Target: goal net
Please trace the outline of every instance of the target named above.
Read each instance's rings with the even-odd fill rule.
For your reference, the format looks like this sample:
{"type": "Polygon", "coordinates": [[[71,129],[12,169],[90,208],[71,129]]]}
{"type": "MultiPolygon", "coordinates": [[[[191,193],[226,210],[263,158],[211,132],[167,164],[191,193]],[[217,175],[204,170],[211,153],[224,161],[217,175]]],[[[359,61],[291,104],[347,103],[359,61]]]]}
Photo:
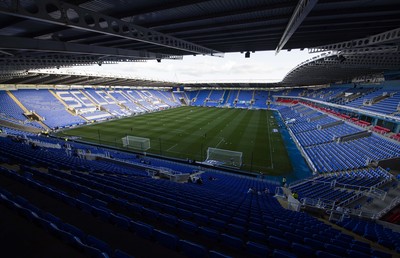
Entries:
{"type": "Polygon", "coordinates": [[[134,149],[142,151],[146,151],[146,150],[150,149],[150,139],[148,138],[139,137],[135,136],[126,136],[121,139],[122,141],[123,147],[131,148],[134,149]]]}
{"type": "Polygon", "coordinates": [[[216,166],[227,166],[236,168],[240,168],[242,164],[242,152],[233,151],[209,147],[207,151],[207,157],[205,161],[205,163],[216,166]]]}

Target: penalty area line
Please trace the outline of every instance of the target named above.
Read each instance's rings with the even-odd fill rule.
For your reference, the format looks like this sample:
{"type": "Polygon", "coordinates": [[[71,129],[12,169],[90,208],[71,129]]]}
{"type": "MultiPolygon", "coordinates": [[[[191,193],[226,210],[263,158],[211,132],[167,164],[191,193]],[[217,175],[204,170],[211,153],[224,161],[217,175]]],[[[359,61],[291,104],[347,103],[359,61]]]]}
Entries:
{"type": "Polygon", "coordinates": [[[177,146],[179,144],[175,144],[166,150],[168,152],[172,152],[170,150],[177,146]]]}
{"type": "Polygon", "coordinates": [[[273,161],[272,152],[271,141],[272,141],[270,132],[269,121],[269,117],[267,114],[267,128],[268,134],[269,150],[271,162],[271,167],[273,170],[273,161]]]}
{"type": "Polygon", "coordinates": [[[224,142],[224,138],[221,138],[221,139],[218,143],[215,148],[219,148],[218,147],[222,142],[224,142]]]}

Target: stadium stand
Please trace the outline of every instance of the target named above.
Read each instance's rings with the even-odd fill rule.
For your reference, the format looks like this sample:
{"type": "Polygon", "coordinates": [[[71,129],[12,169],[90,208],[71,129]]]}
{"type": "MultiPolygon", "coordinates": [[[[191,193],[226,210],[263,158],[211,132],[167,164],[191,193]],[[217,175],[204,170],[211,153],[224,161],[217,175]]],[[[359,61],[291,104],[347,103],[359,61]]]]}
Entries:
{"type": "Polygon", "coordinates": [[[352,201],[362,195],[361,191],[368,191],[372,187],[377,187],[391,180],[391,175],[381,168],[374,169],[369,168],[367,169],[361,169],[348,172],[318,176],[291,187],[291,190],[297,192],[300,198],[314,199],[333,202],[341,206],[348,203],[350,200],[352,201]]]}
{"type": "Polygon", "coordinates": [[[239,91],[238,98],[236,105],[236,107],[241,108],[247,108],[252,106],[253,97],[254,91],[241,91],[243,90],[239,91]]]}
{"type": "Polygon", "coordinates": [[[396,249],[399,253],[399,247],[400,233],[394,232],[390,229],[384,227],[372,221],[365,221],[354,219],[347,219],[341,222],[338,222],[339,225],[356,233],[357,234],[361,235],[370,240],[378,243],[391,249],[396,249]]]}
{"type": "Polygon", "coordinates": [[[305,147],[305,151],[320,172],[333,172],[361,168],[367,166],[369,162],[398,157],[400,152],[400,146],[390,140],[373,135],[366,137],[342,143],[335,142],[338,137],[353,134],[362,131],[346,123],[342,124],[334,124],[338,120],[329,116],[310,122],[313,117],[322,115],[322,112],[312,112],[312,108],[298,104],[291,107],[287,107],[280,110],[280,112],[285,121],[295,120],[292,123],[288,123],[288,127],[293,133],[301,145],[305,147]],[[318,129],[318,126],[322,127],[329,124],[334,126],[323,129],[318,129]]]}
{"type": "Polygon", "coordinates": [[[34,112],[42,118],[44,123],[52,129],[61,128],[85,124],[89,121],[99,121],[113,118],[117,118],[168,108],[181,106],[179,100],[173,100],[172,93],[153,90],[132,91],[128,90],[112,91],[108,91],[89,89],[80,91],[74,90],[68,91],[64,90],[60,91],[56,91],[52,95],[50,91],[44,90],[35,91],[33,90],[22,90],[12,91],[12,93],[17,99],[13,100],[6,91],[1,91],[0,100],[4,103],[5,109],[1,114],[0,118],[9,122],[37,128],[44,129],[39,123],[24,116],[24,110],[20,107],[16,101],[19,101],[26,110],[34,112]]]}
{"type": "MultiPolygon", "coordinates": [[[[362,208],[377,199],[384,198],[390,191],[388,185],[397,182],[389,172],[376,164],[383,160],[400,158],[400,136],[394,125],[361,119],[364,111],[384,116],[398,117],[400,93],[396,87],[335,85],[331,87],[318,89],[296,88],[281,90],[210,89],[176,93],[152,89],[108,89],[87,87],[80,90],[17,90],[0,92],[1,120],[44,130],[41,121],[51,129],[56,129],[172,108],[187,104],[195,106],[245,108],[270,108],[278,111],[291,136],[314,172],[315,176],[290,184],[286,190],[296,194],[303,209],[310,206],[326,211],[337,225],[359,235],[363,241],[305,213],[284,209],[273,194],[281,191],[276,182],[231,174],[215,169],[199,171],[199,167],[153,157],[137,155],[90,145],[41,136],[15,128],[1,127],[3,135],[0,139],[0,190],[1,204],[31,221],[63,242],[75,247],[79,254],[100,257],[122,257],[155,255],[209,257],[391,257],[390,253],[400,252],[397,233],[373,221],[359,218],[366,213],[370,219],[379,218],[383,213],[370,214],[362,208]],[[153,177],[162,171],[172,178],[184,177],[195,178],[201,173],[202,183],[179,183],[153,177]],[[127,237],[123,241],[115,242],[115,235],[127,237]],[[42,200],[45,194],[47,199],[52,205],[47,207],[42,200]],[[28,119],[27,114],[34,114],[39,121],[28,119]],[[363,240],[370,240],[379,244],[373,246],[363,240]],[[71,220],[69,216],[83,218],[82,220],[71,220]],[[341,219],[334,219],[333,214],[339,214],[341,219]],[[95,228],[107,228],[103,233],[95,228]],[[59,211],[52,207],[63,207],[59,211]],[[128,241],[132,236],[136,242],[128,241]]],[[[398,222],[398,213],[389,213],[387,221],[398,222]]]]}
{"type": "Polygon", "coordinates": [[[230,92],[228,96],[226,103],[225,101],[225,106],[230,107],[235,107],[235,103],[237,99],[237,94],[238,96],[239,92],[238,90],[230,90],[230,92]]]}
{"type": "Polygon", "coordinates": [[[14,91],[12,93],[26,108],[28,110],[36,113],[42,117],[44,123],[51,128],[60,127],[64,127],[81,124],[85,121],[81,118],[73,115],[66,110],[65,106],[54,97],[49,91],[45,90],[38,90],[35,94],[31,94],[32,90],[20,90],[14,91]]]}
{"type": "Polygon", "coordinates": [[[0,94],[0,103],[2,103],[2,109],[0,113],[0,120],[7,121],[7,122],[19,124],[25,126],[32,127],[40,129],[43,129],[43,127],[35,121],[31,120],[24,116],[24,111],[14,100],[8,95],[6,91],[1,91],[0,94]]]}
{"type": "Polygon", "coordinates": [[[266,108],[267,106],[266,104],[268,99],[269,93],[269,91],[264,91],[256,90],[254,96],[254,102],[253,107],[256,108],[266,108]]]}
{"type": "Polygon", "coordinates": [[[7,93],[6,91],[0,91],[0,101],[2,104],[2,108],[1,112],[3,116],[17,120],[22,121],[26,120],[26,118],[23,114],[24,112],[18,105],[18,104],[13,101],[7,93]]]}
{"type": "MultiPolygon", "coordinates": [[[[195,252],[200,256],[225,255],[254,256],[295,255],[300,256],[305,249],[311,255],[335,254],[349,257],[355,253],[366,256],[386,257],[386,254],[368,245],[360,248],[357,240],[304,213],[285,210],[272,195],[264,194],[264,189],[268,188],[270,193],[274,193],[277,187],[276,183],[247,177],[241,177],[212,169],[202,174],[202,178],[212,178],[217,180],[203,180],[203,184],[181,184],[165,180],[153,179],[148,169],[156,171],[161,169],[174,174],[198,174],[198,167],[150,157],[141,157],[127,153],[69,141],[43,137],[6,129],[9,134],[25,135],[16,137],[0,137],[2,160],[10,164],[25,164],[13,169],[1,168],[1,176],[49,193],[54,202],[61,203],[69,209],[92,216],[108,227],[117,227],[124,234],[131,232],[147,244],[157,246],[156,250],[166,250],[173,256],[195,252]],[[339,247],[336,243],[345,239],[351,240],[349,245],[339,247]],[[261,194],[245,194],[250,187],[258,190],[261,194]],[[327,244],[319,246],[316,242],[325,239],[327,244]],[[111,162],[110,158],[127,164],[123,165],[111,162]],[[41,171],[43,167],[48,168],[46,172],[41,171]],[[92,160],[89,156],[100,157],[92,160]]],[[[320,175],[289,187],[292,192],[297,192],[301,201],[307,204],[335,203],[339,205],[348,205],[364,197],[366,190],[379,187],[393,179],[383,168],[367,168],[368,162],[399,156],[400,146],[382,136],[372,135],[345,142],[335,142],[338,138],[362,132],[362,128],[351,124],[349,119],[338,113],[331,114],[325,109],[283,100],[281,106],[274,103],[270,107],[278,110],[292,135],[308,156],[320,175]]],[[[64,235],[61,239],[87,253],[99,255],[140,254],[124,243],[116,243],[111,238],[95,232],[86,230],[82,223],[65,220],[62,214],[51,210],[29,209],[41,204],[27,202],[27,207],[19,205],[30,214],[35,213],[43,228],[58,237],[64,235]]],[[[122,108],[128,104],[144,107],[148,110],[159,110],[163,103],[171,107],[180,105],[170,93],[151,91],[144,93],[123,90],[119,93],[103,91],[100,95],[87,88],[82,94],[64,91],[59,95],[68,106],[78,110],[95,103],[106,108],[122,108]],[[93,101],[83,100],[86,94],[93,97],[93,101]]],[[[224,105],[238,106],[234,101],[229,104],[228,99],[240,97],[243,91],[206,91],[202,93],[191,92],[189,96],[200,96],[200,105],[209,104],[205,96],[225,100],[224,105]]],[[[268,92],[247,91],[244,96],[248,100],[254,97],[254,107],[267,102],[268,92]]],[[[379,242],[389,249],[396,251],[396,245],[383,240],[379,242]]],[[[55,96],[39,91],[33,91],[41,98],[55,96]]],[[[17,191],[6,197],[11,200],[21,193],[17,191]]],[[[28,101],[27,107],[34,107],[43,115],[43,108],[29,105],[28,101]]],[[[25,106],[24,94],[16,93],[25,106]]],[[[26,200],[30,196],[20,196],[26,200]]],[[[2,192],[10,191],[6,187],[2,192]]],[[[358,223],[365,223],[358,219],[358,223]]]]}
{"type": "Polygon", "coordinates": [[[206,100],[206,104],[207,106],[211,106],[215,107],[220,105],[221,101],[223,98],[224,91],[220,90],[212,90],[210,94],[209,95],[206,100]]]}
{"type": "MultiPolygon", "coordinates": [[[[301,253],[305,247],[312,254],[319,252],[337,252],[333,244],[338,240],[347,240],[351,245],[341,249],[342,254],[350,255],[352,251],[359,250],[354,246],[357,242],[354,238],[339,231],[307,214],[286,210],[269,194],[245,194],[249,187],[262,190],[268,187],[272,190],[275,186],[262,181],[214,171],[203,173],[204,178],[211,176],[217,180],[204,180],[204,184],[180,184],[165,180],[154,179],[141,172],[97,161],[88,161],[74,156],[70,156],[63,150],[56,152],[54,158],[42,154],[49,152],[47,147],[32,148],[24,139],[12,137],[0,137],[2,156],[12,163],[18,160],[30,165],[21,166],[16,170],[1,168],[0,173],[3,182],[11,182],[22,186],[11,188],[6,184],[2,184],[1,196],[3,205],[14,207],[31,220],[40,222],[41,227],[70,244],[78,247],[86,253],[109,256],[121,251],[132,251],[132,240],[112,241],[112,235],[117,233],[124,235],[134,233],[135,238],[147,239],[151,244],[168,249],[172,256],[183,253],[199,252],[202,256],[216,252],[231,255],[271,255],[282,252],[294,256],[301,253]],[[106,228],[113,227],[114,234],[104,235],[92,228],[101,226],[106,228]],[[68,214],[85,214],[81,220],[71,220],[68,214]],[[27,194],[37,189],[39,193],[20,196],[22,187],[27,194]],[[43,165],[49,168],[47,173],[33,167],[43,165]],[[44,194],[48,195],[43,201],[49,202],[44,206],[39,197],[44,194]],[[332,244],[316,245],[322,238],[332,244]],[[57,204],[57,209],[49,207],[49,203],[57,204]],[[67,173],[65,168],[74,169],[67,173]],[[218,243],[209,239],[219,239],[218,243]],[[126,175],[122,179],[117,175],[126,175]],[[92,216],[91,222],[87,221],[92,216]]],[[[376,254],[376,250],[367,245],[361,252],[366,255],[376,254]]],[[[83,144],[77,144],[70,142],[72,148],[92,148],[83,144]]],[[[62,144],[60,140],[45,138],[42,141],[62,144]]],[[[117,153],[111,151],[113,155],[128,158],[131,154],[117,153]]],[[[144,251],[135,250],[133,253],[139,254],[144,251]]],[[[152,253],[146,249],[147,254],[152,253]]]]}
{"type": "Polygon", "coordinates": [[[209,90],[206,90],[202,91],[195,91],[191,92],[191,99],[193,103],[191,104],[197,106],[202,106],[204,105],[206,100],[210,94],[212,92],[209,90]]]}
{"type": "MultiPolygon", "coordinates": [[[[74,1],[10,0],[0,2],[0,239],[2,257],[90,257],[117,258],[140,257],[190,257],[199,258],[232,257],[302,258],[331,257],[400,257],[400,189],[399,185],[400,135],[400,0],[314,1],[247,1],[193,0],[136,1],[84,0],[74,1]],[[242,168],[226,168],[204,164],[205,145],[228,148],[243,143],[253,152],[237,150],[242,168]],[[264,75],[274,76],[287,66],[277,62],[269,67],[263,51],[271,51],[296,58],[293,54],[304,50],[313,56],[295,67],[279,82],[263,80],[264,75]],[[141,79],[140,65],[119,69],[122,62],[148,62],[149,76],[173,75],[175,82],[141,79]],[[244,54],[244,60],[210,66],[201,56],[230,58],[231,53],[244,54]],[[187,57],[197,59],[193,68],[184,63],[179,71],[172,71],[170,62],[187,57]],[[225,76],[226,82],[206,82],[208,75],[225,76]],[[146,142],[136,151],[129,151],[133,140],[146,142]],[[77,135],[61,138],[69,127],[76,127],[77,135]],[[177,138],[191,139],[193,143],[183,147],[177,138]],[[190,150],[196,150],[196,161],[185,157],[190,150]],[[243,81],[235,80],[239,73],[253,77],[243,81]],[[197,142],[210,140],[197,151],[197,142]],[[269,161],[265,165],[253,164],[253,160],[269,161]],[[102,74],[84,68],[94,65],[102,74]],[[128,75],[113,73],[109,65],[128,75]],[[174,157],[164,156],[168,151],[180,154],[174,157]],[[270,109],[260,111],[238,109],[270,109]]],[[[217,151],[221,156],[212,164],[235,164],[232,155],[222,158],[224,151],[217,151]]]]}

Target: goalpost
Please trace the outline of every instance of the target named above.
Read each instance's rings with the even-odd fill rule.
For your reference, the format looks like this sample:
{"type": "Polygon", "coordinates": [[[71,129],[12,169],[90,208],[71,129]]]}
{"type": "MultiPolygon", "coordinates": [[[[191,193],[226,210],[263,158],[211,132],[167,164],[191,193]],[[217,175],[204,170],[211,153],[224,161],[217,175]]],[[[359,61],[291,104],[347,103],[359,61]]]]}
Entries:
{"type": "Polygon", "coordinates": [[[148,138],[133,136],[126,135],[128,136],[121,138],[123,146],[124,147],[130,148],[142,151],[146,151],[146,150],[150,149],[150,139],[148,138]]]}
{"type": "Polygon", "coordinates": [[[242,166],[242,152],[233,151],[229,150],[214,148],[209,147],[207,151],[207,157],[205,161],[205,163],[216,166],[226,166],[230,167],[239,168],[242,166]]]}

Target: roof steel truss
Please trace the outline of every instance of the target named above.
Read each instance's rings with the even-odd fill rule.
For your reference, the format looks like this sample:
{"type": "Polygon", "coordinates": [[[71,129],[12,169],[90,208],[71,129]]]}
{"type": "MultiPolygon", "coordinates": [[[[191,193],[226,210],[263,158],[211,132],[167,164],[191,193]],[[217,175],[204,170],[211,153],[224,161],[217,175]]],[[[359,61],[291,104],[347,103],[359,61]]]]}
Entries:
{"type": "Polygon", "coordinates": [[[15,0],[11,0],[0,3],[0,12],[6,14],[39,21],[49,23],[66,26],[86,31],[90,31],[134,40],[165,47],[177,49],[191,53],[210,55],[221,55],[217,51],[171,36],[112,17],[86,9],[80,7],[75,5],[57,0],[33,0],[29,1],[15,0]]]}

